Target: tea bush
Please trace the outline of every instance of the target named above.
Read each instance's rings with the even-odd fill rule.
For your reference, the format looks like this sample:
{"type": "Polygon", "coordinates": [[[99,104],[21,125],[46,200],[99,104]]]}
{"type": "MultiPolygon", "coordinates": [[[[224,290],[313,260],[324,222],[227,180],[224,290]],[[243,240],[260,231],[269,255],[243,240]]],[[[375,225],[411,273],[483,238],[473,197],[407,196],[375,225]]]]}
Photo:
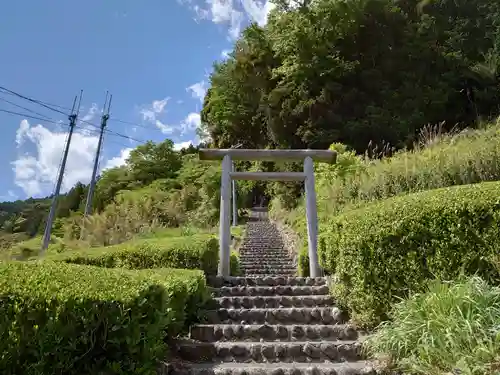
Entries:
{"type": "Polygon", "coordinates": [[[500,209],[500,182],[488,182],[427,191],[388,199],[336,216],[324,224],[329,228],[322,233],[319,249],[319,257],[323,267],[339,279],[333,286],[333,292],[341,304],[349,308],[356,320],[365,325],[373,325],[386,318],[392,304],[409,293],[422,291],[429,279],[451,280],[462,274],[477,274],[488,281],[496,282],[500,280],[499,271],[495,264],[500,250],[500,209]]]}
{"type": "Polygon", "coordinates": [[[48,259],[70,263],[99,266],[108,268],[119,267],[133,269],[162,268],[201,269],[208,275],[212,275],[217,272],[218,256],[218,240],[210,235],[200,234],[187,237],[175,237],[146,239],[136,240],[117,245],[99,248],[93,248],[72,252],[67,252],[51,256],[48,259]]]}
{"type": "Polygon", "coordinates": [[[47,261],[43,262],[13,262],[0,264],[0,373],[5,374],[31,374],[35,375],[56,374],[155,374],[156,359],[166,354],[165,335],[174,336],[184,329],[206,300],[208,295],[203,274],[199,271],[163,269],[131,271],[126,269],[86,266],[47,261]]]}

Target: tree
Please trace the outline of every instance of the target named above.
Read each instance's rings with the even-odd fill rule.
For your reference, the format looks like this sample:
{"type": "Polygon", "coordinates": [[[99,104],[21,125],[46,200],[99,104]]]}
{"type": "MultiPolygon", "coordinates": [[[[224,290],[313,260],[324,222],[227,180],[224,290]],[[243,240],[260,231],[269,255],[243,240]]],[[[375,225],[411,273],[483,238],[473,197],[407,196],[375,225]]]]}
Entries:
{"type": "Polygon", "coordinates": [[[263,29],[252,24],[242,35],[229,59],[215,66],[202,114],[202,123],[218,147],[228,147],[240,143],[249,147],[324,148],[335,142],[342,142],[362,153],[370,142],[375,144],[390,143],[398,148],[411,145],[418,130],[423,126],[444,121],[451,127],[458,123],[471,126],[479,115],[493,115],[497,109],[491,107],[496,101],[496,84],[478,83],[477,74],[470,73],[485,61],[484,55],[499,43],[498,20],[500,16],[499,4],[484,0],[468,1],[437,0],[419,8],[413,0],[329,0],[301,1],[276,0],[277,10],[271,14],[268,25],[263,29]]]}
{"type": "Polygon", "coordinates": [[[241,144],[242,147],[251,148],[259,148],[266,147],[269,143],[268,130],[266,124],[267,109],[266,102],[266,96],[275,83],[271,76],[271,69],[278,64],[273,55],[272,49],[264,29],[252,23],[243,33],[241,39],[237,42],[230,58],[222,63],[215,64],[213,73],[211,77],[211,87],[206,95],[201,116],[203,130],[209,134],[216,147],[225,148],[241,144]]]}
{"type": "Polygon", "coordinates": [[[58,217],[69,217],[71,212],[75,212],[83,208],[84,203],[86,200],[88,190],[88,186],[85,185],[80,182],[78,182],[70,191],[63,196],[61,196],[58,203],[58,207],[56,215],[58,217]]]}
{"type": "Polygon", "coordinates": [[[131,179],[129,170],[127,166],[121,166],[105,170],[100,177],[96,184],[95,194],[93,202],[95,208],[98,212],[102,211],[107,204],[111,203],[118,192],[125,189],[129,186],[131,179]]]}
{"type": "Polygon", "coordinates": [[[131,179],[139,182],[143,185],[146,185],[157,179],[164,178],[172,178],[181,166],[180,155],[173,149],[174,143],[168,139],[160,143],[156,144],[150,141],[142,145],[131,151],[129,158],[127,160],[127,165],[129,166],[131,179]]]}

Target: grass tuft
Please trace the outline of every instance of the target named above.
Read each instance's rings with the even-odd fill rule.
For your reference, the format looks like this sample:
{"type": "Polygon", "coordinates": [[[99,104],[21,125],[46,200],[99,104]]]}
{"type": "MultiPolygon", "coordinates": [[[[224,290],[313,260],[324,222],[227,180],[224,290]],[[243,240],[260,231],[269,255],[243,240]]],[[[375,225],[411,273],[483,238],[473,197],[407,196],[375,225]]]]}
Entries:
{"type": "Polygon", "coordinates": [[[368,353],[391,364],[396,368],[410,374],[442,375],[446,374],[491,375],[500,373],[500,288],[491,286],[478,277],[472,277],[465,280],[449,283],[435,281],[430,284],[427,292],[414,295],[410,298],[395,305],[391,315],[392,321],[382,323],[376,332],[365,342],[365,348],[368,353]]]}

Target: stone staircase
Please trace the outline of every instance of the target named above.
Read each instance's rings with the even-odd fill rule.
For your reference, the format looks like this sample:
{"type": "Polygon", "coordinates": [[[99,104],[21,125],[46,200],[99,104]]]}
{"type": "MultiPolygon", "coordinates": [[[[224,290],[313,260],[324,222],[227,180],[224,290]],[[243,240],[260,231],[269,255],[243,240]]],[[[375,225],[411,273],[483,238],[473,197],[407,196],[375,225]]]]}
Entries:
{"type": "Polygon", "coordinates": [[[208,312],[205,323],[191,327],[189,338],[177,342],[173,350],[177,360],[168,372],[173,375],[324,375],[348,375],[375,374],[374,370],[362,358],[360,336],[354,327],[348,323],[348,317],[335,305],[330,295],[326,278],[310,278],[296,277],[292,260],[281,242],[277,228],[264,218],[248,223],[246,239],[240,250],[241,267],[246,277],[210,278],[207,283],[212,286],[217,308],[208,312]]]}

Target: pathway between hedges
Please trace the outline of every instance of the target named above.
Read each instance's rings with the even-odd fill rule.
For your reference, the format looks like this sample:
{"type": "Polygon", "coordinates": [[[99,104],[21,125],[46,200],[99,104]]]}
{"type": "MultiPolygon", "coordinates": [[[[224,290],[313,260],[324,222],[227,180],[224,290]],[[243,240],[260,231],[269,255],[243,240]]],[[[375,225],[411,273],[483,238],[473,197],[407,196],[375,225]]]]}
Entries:
{"type": "Polygon", "coordinates": [[[296,268],[284,246],[277,228],[267,220],[267,213],[262,209],[255,209],[247,226],[246,236],[240,249],[241,264],[245,277],[222,278],[218,277],[207,280],[213,289],[218,308],[209,312],[205,323],[191,327],[189,338],[178,341],[173,349],[176,359],[166,372],[172,375],[268,375],[355,375],[376,373],[361,356],[360,334],[347,322],[347,316],[336,306],[330,296],[326,278],[310,278],[296,277],[296,268]]]}

